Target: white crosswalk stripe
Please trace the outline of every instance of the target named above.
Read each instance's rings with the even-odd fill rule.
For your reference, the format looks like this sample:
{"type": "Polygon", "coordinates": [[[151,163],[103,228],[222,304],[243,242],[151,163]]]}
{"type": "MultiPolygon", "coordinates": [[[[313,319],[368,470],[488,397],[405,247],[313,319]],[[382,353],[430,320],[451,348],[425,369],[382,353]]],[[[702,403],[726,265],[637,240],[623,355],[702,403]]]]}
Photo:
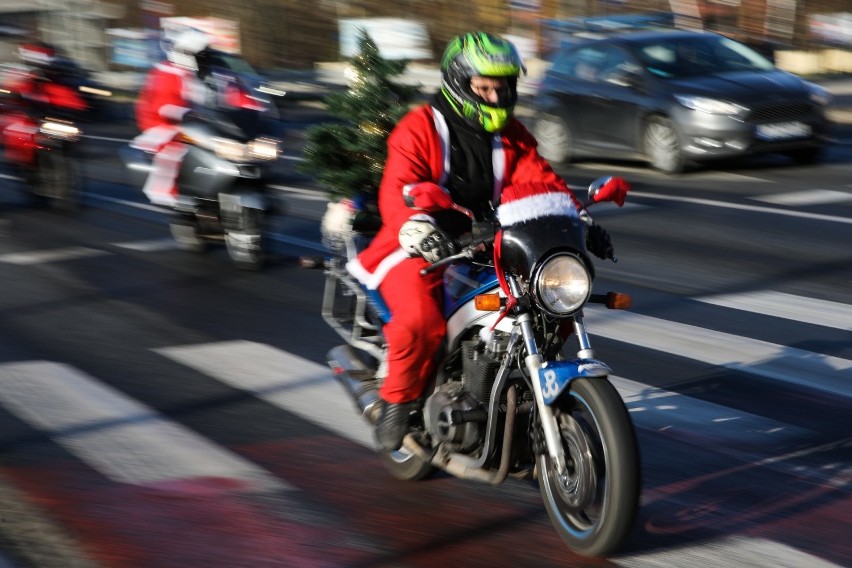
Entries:
{"type": "Polygon", "coordinates": [[[48,433],[58,443],[80,459],[115,481],[136,484],[147,484],[207,477],[238,479],[246,483],[246,489],[257,490],[281,489],[287,486],[268,472],[209,441],[195,432],[164,418],[154,411],[82,372],[66,365],[43,360],[0,364],[0,404],[41,431],[48,433]]]}
{"type": "Polygon", "coordinates": [[[698,301],[735,309],[798,321],[805,323],[844,330],[852,330],[852,305],[848,305],[814,298],[810,298],[772,291],[763,290],[759,291],[734,294],[699,297],[698,301]]]}
{"type": "Polygon", "coordinates": [[[625,342],[629,344],[790,383],[852,398],[852,361],[791,347],[628,312],[614,311],[594,307],[586,311],[586,323],[593,334],[625,342]]]}
{"type": "Polygon", "coordinates": [[[691,566],[709,568],[735,566],[739,568],[765,568],[769,566],[776,568],[840,568],[840,566],[782,543],[765,539],[741,536],[731,536],[722,539],[639,555],[612,559],[615,564],[629,568],[662,568],[672,566],[691,566]]]}
{"type": "MultiPolygon", "coordinates": [[[[0,364],[0,405],[50,437],[78,458],[110,478],[124,483],[147,484],[206,477],[238,479],[252,490],[292,487],[271,473],[68,365],[43,361],[28,361],[0,364]]],[[[153,351],[176,363],[243,391],[367,448],[375,448],[371,432],[326,366],[263,343],[235,340],[158,348],[153,351]]],[[[830,393],[850,396],[852,361],[639,314],[591,309],[585,315],[590,330],[596,335],[712,365],[716,365],[830,393]]],[[[805,428],[645,384],[623,375],[610,377],[627,405],[637,429],[661,433],[687,444],[712,445],[715,452],[765,459],[767,448],[808,448],[816,433],[805,428]]],[[[837,566],[782,543],[739,535],[673,549],[616,558],[612,562],[625,567],[640,568],[690,561],[704,566],[725,565],[732,557],[741,566],[822,567],[837,566]]],[[[850,306],[766,291],[744,294],[695,298],[700,302],[846,331],[850,306]]],[[[796,462],[796,475],[822,479],[839,473],[814,471],[796,462]]]]}
{"type": "Polygon", "coordinates": [[[29,265],[72,260],[88,257],[101,256],[111,254],[106,251],[85,247],[68,247],[68,248],[10,253],[0,255],[0,262],[21,265],[29,265]]]}
{"type": "Polygon", "coordinates": [[[230,341],[221,343],[172,347],[156,350],[161,354],[239,389],[245,390],[274,405],[327,428],[348,439],[365,446],[374,447],[371,434],[364,421],[356,414],[354,403],[349,400],[341,388],[334,380],[328,367],[266,345],[247,341],[230,341]]]}

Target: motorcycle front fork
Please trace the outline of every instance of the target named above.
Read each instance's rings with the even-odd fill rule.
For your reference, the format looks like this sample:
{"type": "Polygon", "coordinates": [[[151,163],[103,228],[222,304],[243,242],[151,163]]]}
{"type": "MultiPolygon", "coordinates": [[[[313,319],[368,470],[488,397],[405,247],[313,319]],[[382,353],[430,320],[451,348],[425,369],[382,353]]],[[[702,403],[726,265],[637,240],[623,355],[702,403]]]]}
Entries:
{"type": "MultiPolygon", "coordinates": [[[[561,476],[566,474],[567,467],[560,429],[551,406],[545,403],[542,388],[542,383],[539,375],[545,361],[543,356],[539,353],[535,338],[532,316],[527,312],[519,315],[516,322],[520,329],[527,353],[524,362],[530,376],[532,384],[548,454],[556,468],[556,472],[561,476]]],[[[574,330],[579,342],[580,348],[578,352],[578,358],[592,358],[594,354],[590,344],[581,313],[574,317],[574,330]]],[[[514,279],[510,277],[508,281],[513,294],[520,294],[520,288],[514,279]]]]}

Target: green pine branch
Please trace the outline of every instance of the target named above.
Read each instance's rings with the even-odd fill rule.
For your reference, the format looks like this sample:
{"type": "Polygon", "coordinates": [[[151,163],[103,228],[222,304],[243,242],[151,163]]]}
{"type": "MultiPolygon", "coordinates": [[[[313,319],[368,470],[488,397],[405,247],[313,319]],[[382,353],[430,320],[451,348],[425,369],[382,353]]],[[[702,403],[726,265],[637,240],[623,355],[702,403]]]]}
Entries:
{"type": "Polygon", "coordinates": [[[420,94],[417,87],[398,84],[393,79],[406,72],[408,60],[388,60],[382,57],[376,45],[365,31],[361,30],[358,53],[350,62],[353,77],[347,91],[329,94],[323,101],[326,112],[337,120],[324,122],[306,130],[307,140],[299,170],[313,176],[319,185],[328,191],[333,199],[375,194],[380,183],[387,152],[386,145],[387,137],[400,118],[409,110],[411,102],[420,94]]]}

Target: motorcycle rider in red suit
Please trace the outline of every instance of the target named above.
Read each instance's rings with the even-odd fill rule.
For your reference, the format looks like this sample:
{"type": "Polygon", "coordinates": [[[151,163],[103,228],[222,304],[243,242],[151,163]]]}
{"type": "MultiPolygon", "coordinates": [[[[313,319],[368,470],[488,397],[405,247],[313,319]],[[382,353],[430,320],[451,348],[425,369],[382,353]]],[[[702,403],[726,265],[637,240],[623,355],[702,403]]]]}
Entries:
{"type": "Polygon", "coordinates": [[[182,161],[188,149],[186,145],[175,139],[179,131],[178,124],[193,107],[202,106],[208,102],[209,90],[198,77],[198,63],[196,55],[209,46],[210,40],[208,35],[198,30],[191,29],[183,32],[175,38],[167,52],[167,60],[156,64],[147,76],[136,105],[136,121],[141,134],[130,143],[132,147],[155,153],[153,168],[143,187],[143,192],[156,205],[173,206],[177,199],[176,181],[182,161]]]}
{"type": "Polygon", "coordinates": [[[56,63],[57,52],[51,45],[41,42],[27,42],[21,44],[18,49],[19,58],[26,65],[26,69],[10,75],[2,86],[8,102],[0,119],[0,132],[4,148],[4,157],[11,163],[23,169],[35,168],[36,134],[39,126],[38,121],[48,115],[58,118],[67,113],[82,112],[88,110],[88,105],[75,88],[66,84],[65,70],[56,63]]]}
{"type": "MultiPolygon", "coordinates": [[[[347,265],[347,269],[369,289],[377,289],[391,312],[391,320],[383,327],[387,345],[386,375],[379,392],[383,405],[374,430],[380,449],[391,452],[401,446],[414,401],[420,396],[435,367],[435,357],[447,331],[442,313],[442,270],[421,275],[419,270],[458,251],[456,238],[470,230],[470,219],[453,210],[429,213],[411,208],[411,195],[423,190],[425,185],[437,184],[458,204],[469,209],[480,219],[500,203],[505,204],[503,189],[510,186],[530,186],[533,192],[512,192],[517,208],[539,208],[557,203],[569,208],[580,206],[570,189],[537,152],[535,139],[512,114],[517,100],[517,81],[524,65],[515,47],[506,40],[487,33],[473,31],[450,40],[441,61],[442,86],[428,104],[415,108],[402,118],[389,137],[387,160],[378,192],[378,203],[383,225],[369,246],[347,265]]],[[[609,241],[601,228],[598,237],[609,241]]]]}

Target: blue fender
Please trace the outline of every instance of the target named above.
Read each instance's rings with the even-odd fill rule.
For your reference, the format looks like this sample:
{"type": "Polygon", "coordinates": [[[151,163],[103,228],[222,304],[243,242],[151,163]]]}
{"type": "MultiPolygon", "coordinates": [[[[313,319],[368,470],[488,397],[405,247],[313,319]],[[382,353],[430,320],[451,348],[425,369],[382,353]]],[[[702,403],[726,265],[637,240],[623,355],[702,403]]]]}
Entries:
{"type": "Polygon", "coordinates": [[[604,363],[594,359],[573,359],[565,361],[550,361],[544,362],[538,372],[538,376],[545,404],[551,405],[561,394],[572,380],[579,378],[606,378],[612,370],[604,363]]]}

